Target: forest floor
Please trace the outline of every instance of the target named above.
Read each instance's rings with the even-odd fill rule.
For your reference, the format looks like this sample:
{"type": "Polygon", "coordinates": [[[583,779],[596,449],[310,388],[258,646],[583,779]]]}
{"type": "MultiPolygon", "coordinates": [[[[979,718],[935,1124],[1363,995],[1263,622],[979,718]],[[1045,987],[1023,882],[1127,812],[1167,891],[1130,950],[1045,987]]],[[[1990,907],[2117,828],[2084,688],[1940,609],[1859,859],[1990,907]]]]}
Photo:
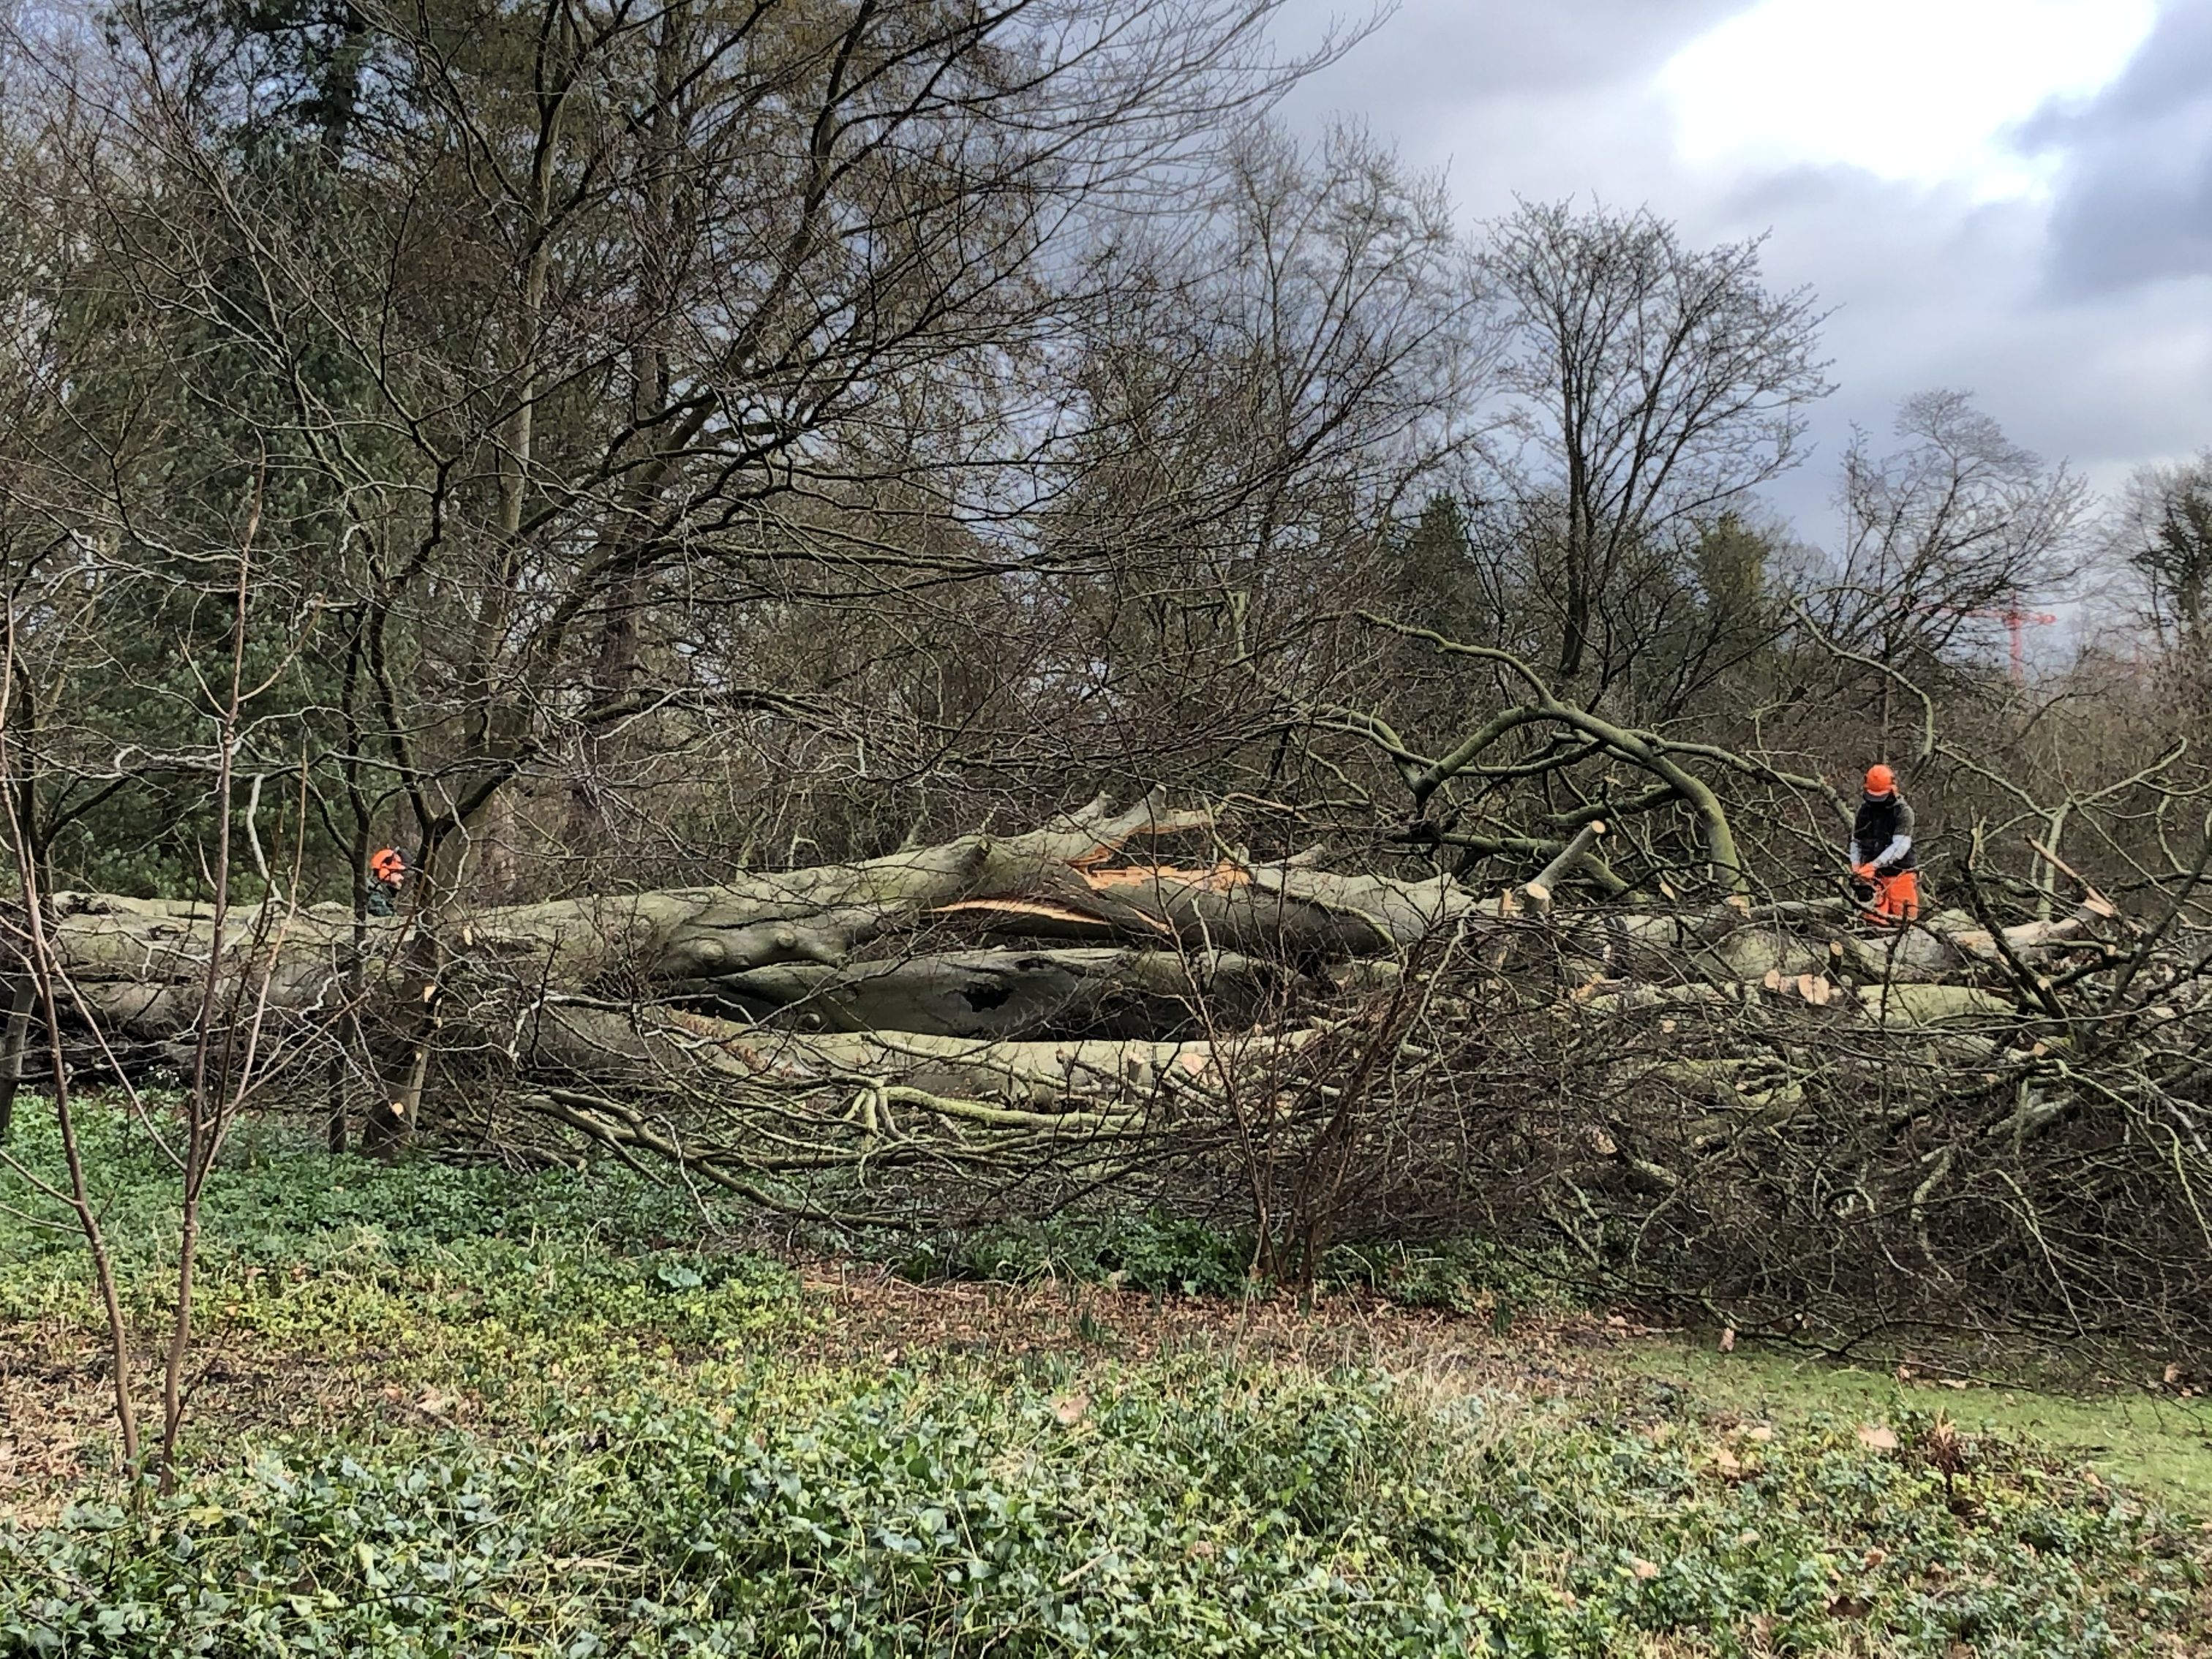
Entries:
{"type": "MultiPolygon", "coordinates": [[[[1864,1370],[1555,1305],[1499,1276],[1446,1286],[1411,1257],[1309,1299],[1242,1295],[1223,1254],[1191,1229],[1136,1222],[1080,1262],[1073,1231],[900,1267],[1004,1270],[1023,1282],[915,1282],[873,1261],[777,1258],[739,1243],[744,1220],[623,1170],[589,1179],[333,1158],[278,1129],[254,1129],[237,1146],[211,1194],[184,1478],[172,1498],[131,1502],[114,1480],[110,1391],[82,1250],[19,1178],[0,1174],[0,1655],[339,1654],[1773,1654],[2045,1656],[2212,1652],[2212,1414],[2147,1358],[2094,1393],[2055,1392],[1927,1364],[1864,1370]]],[[[151,1351],[173,1246],[173,1183],[118,1121],[95,1121],[88,1148],[143,1357],[151,1351]]],[[[15,1152],[49,1174],[55,1150],[27,1126],[15,1152]]]]}

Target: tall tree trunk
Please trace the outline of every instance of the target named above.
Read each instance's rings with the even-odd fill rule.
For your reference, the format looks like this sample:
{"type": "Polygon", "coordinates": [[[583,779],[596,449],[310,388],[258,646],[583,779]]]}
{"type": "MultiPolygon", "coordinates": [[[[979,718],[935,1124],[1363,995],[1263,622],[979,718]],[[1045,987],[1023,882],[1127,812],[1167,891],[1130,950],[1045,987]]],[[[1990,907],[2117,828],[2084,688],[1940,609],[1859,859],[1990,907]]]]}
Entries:
{"type": "Polygon", "coordinates": [[[20,972],[9,977],[10,996],[4,1032],[0,1034],[0,1145],[6,1145],[10,1138],[16,1097],[21,1084],[31,1020],[35,1004],[36,988],[29,972],[20,972]]]}

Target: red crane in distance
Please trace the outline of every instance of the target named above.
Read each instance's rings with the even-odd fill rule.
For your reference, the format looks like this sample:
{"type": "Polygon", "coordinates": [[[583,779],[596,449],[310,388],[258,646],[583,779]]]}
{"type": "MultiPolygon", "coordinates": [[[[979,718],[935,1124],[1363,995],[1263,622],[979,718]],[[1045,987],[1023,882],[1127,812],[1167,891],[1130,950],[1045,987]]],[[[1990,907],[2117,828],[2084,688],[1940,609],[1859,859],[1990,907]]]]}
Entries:
{"type": "Polygon", "coordinates": [[[1972,609],[1931,605],[1925,609],[1969,619],[2002,622],[2008,633],[2010,659],[2010,677],[2015,684],[2024,683],[2026,676],[2025,630],[2027,626],[2056,624],[2060,619],[2054,612],[2026,611],[2016,600],[2000,609],[1972,609]]]}

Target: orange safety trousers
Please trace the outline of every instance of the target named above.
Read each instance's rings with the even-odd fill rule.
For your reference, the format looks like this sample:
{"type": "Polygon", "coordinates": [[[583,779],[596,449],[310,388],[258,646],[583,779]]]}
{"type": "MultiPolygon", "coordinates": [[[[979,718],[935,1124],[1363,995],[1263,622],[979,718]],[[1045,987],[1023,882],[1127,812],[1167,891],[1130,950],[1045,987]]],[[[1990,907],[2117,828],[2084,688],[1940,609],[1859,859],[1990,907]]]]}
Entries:
{"type": "Polygon", "coordinates": [[[1921,911],[1917,872],[1906,872],[1875,876],[1873,911],[1878,923],[1886,926],[1916,921],[1921,911]]]}

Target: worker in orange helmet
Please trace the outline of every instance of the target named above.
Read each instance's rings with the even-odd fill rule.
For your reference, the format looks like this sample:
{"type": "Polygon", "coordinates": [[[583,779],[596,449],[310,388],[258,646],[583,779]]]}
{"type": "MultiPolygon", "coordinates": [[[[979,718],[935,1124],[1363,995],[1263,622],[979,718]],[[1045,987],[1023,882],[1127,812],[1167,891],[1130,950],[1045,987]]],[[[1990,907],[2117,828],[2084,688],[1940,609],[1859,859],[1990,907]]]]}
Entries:
{"type": "Polygon", "coordinates": [[[369,915],[382,917],[395,914],[408,867],[404,855],[390,847],[379,849],[369,860],[366,907],[369,915]]]}
{"type": "Polygon", "coordinates": [[[1877,921],[1884,927],[1911,922],[1920,915],[1912,809],[1898,791],[1893,770],[1887,764],[1875,764],[1866,773],[1864,794],[1855,817],[1848,855],[1854,876],[1875,887],[1873,910],[1877,921]]]}

